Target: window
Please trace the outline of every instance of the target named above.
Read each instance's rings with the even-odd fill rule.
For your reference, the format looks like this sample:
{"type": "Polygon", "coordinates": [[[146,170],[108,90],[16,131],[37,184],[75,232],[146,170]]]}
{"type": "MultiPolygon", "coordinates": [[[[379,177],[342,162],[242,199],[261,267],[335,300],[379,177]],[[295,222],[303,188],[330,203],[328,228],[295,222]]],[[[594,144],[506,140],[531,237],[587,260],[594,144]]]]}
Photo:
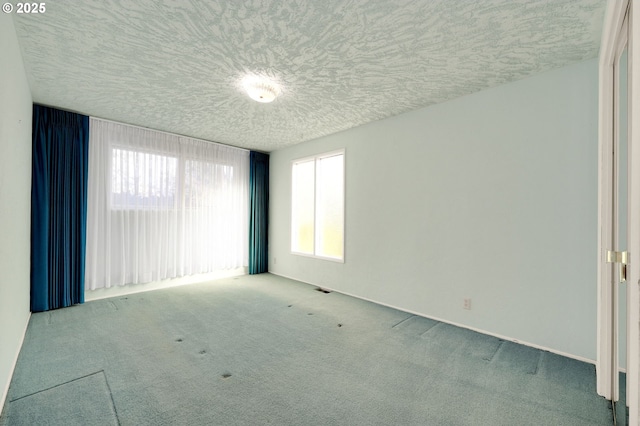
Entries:
{"type": "Polygon", "coordinates": [[[177,169],[178,160],[176,157],[142,151],[137,151],[114,147],[112,151],[111,166],[111,207],[115,209],[129,209],[133,210],[174,208],[176,203],[177,169]]]}
{"type": "Polygon", "coordinates": [[[191,275],[244,267],[248,264],[249,224],[249,175],[250,155],[248,151],[166,133],[91,118],[87,204],[86,285],[90,289],[149,282],[191,275]]]}
{"type": "Polygon", "coordinates": [[[293,253],[340,261],[344,261],[344,151],[340,151],[294,161],[292,165],[292,182],[291,249],[293,253]]]}
{"type": "Polygon", "coordinates": [[[216,206],[223,209],[226,205],[233,202],[224,196],[229,194],[234,184],[233,166],[228,164],[210,162],[195,160],[185,160],[184,183],[184,206],[188,209],[198,208],[205,205],[216,206]]]}
{"type": "Polygon", "coordinates": [[[186,209],[196,208],[205,204],[220,203],[220,194],[224,194],[233,184],[233,165],[182,158],[155,152],[137,151],[115,147],[112,149],[111,168],[111,208],[118,210],[147,210],[176,209],[178,203],[186,209]]]}

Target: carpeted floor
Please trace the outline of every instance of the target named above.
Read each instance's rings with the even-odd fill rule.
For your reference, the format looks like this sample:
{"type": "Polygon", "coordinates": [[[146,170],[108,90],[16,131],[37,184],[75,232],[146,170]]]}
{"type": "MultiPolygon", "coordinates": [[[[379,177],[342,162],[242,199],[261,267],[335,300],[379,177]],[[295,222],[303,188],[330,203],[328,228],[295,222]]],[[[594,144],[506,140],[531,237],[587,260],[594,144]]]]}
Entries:
{"type": "Polygon", "coordinates": [[[32,316],[0,422],[1,426],[24,425],[419,425],[611,425],[612,414],[607,401],[596,395],[594,366],[339,294],[318,292],[314,287],[267,274],[261,274],[107,299],[32,316]]]}

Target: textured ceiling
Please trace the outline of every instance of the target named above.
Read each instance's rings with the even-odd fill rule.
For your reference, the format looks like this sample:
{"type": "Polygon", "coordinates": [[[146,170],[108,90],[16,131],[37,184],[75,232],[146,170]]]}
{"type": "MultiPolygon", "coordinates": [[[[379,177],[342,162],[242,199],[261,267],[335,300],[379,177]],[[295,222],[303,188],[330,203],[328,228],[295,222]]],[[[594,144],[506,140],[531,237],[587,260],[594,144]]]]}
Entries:
{"type": "Polygon", "coordinates": [[[44,15],[13,15],[34,101],[100,117],[247,148],[270,151],[453,98],[597,56],[606,1],[602,0],[249,0],[138,0],[134,1],[76,0],[47,1],[44,15]],[[238,89],[237,82],[247,73],[266,74],[283,85],[283,94],[272,104],[258,104],[238,89]]]}

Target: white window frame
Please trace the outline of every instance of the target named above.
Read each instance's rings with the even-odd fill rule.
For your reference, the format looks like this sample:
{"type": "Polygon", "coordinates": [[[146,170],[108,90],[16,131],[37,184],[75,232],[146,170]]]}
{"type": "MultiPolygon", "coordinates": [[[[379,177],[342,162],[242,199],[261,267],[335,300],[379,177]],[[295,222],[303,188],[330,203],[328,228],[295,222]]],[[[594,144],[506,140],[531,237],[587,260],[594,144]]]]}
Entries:
{"type": "Polygon", "coordinates": [[[291,185],[290,201],[289,240],[290,253],[294,255],[341,263],[345,263],[346,254],[345,250],[346,246],[346,154],[345,149],[341,149],[320,154],[299,158],[292,160],[290,169],[291,185]],[[317,161],[326,158],[332,157],[338,155],[343,155],[343,167],[342,171],[343,181],[343,213],[342,236],[342,257],[338,258],[323,256],[316,254],[317,209],[315,204],[317,187],[317,183],[315,179],[317,175],[317,161]],[[293,229],[293,169],[296,164],[307,162],[314,161],[314,231],[313,254],[294,251],[292,245],[293,229]]]}

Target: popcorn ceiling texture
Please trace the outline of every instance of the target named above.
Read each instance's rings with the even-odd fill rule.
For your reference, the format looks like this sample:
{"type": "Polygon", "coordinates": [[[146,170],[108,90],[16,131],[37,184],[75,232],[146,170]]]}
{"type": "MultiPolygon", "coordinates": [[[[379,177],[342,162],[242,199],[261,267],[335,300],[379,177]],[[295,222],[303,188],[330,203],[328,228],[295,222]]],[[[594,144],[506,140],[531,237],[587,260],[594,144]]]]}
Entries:
{"type": "Polygon", "coordinates": [[[600,0],[393,0],[204,1],[190,0],[158,1],[59,0],[47,3],[45,14],[13,15],[34,101],[99,117],[257,150],[270,151],[485,89],[597,56],[606,1],[600,0]],[[246,73],[266,74],[284,86],[282,95],[271,104],[259,104],[249,98],[237,85],[246,73]]]}

